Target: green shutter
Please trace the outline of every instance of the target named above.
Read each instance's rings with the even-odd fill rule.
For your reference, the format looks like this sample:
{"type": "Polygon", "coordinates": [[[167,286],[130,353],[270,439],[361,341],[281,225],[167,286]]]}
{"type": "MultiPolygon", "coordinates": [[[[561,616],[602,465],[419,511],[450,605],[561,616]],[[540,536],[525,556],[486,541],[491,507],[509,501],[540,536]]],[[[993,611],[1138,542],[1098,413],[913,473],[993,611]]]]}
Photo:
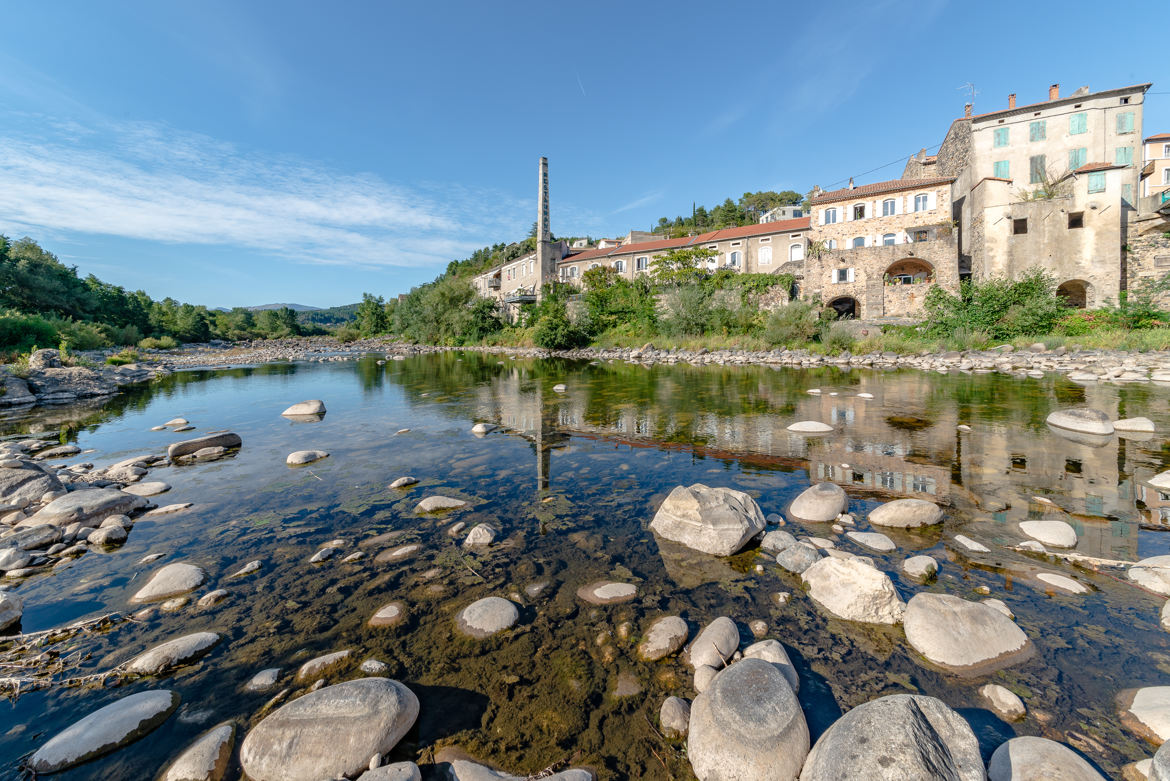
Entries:
{"type": "Polygon", "coordinates": [[[1120,165],[1131,165],[1133,162],[1133,147],[1127,147],[1118,147],[1115,151],[1115,164],[1120,165]]]}
{"type": "Polygon", "coordinates": [[[1038,141],[1046,140],[1046,120],[1032,121],[1029,126],[1029,140],[1033,142],[1038,141]]]}
{"type": "Polygon", "coordinates": [[[1009,140],[1009,128],[996,128],[994,131],[994,147],[998,148],[1008,146],[1009,140]]]}
{"type": "Polygon", "coordinates": [[[1089,174],[1088,192],[1092,193],[1105,192],[1105,176],[1104,172],[1095,172],[1089,174]]]}
{"type": "Polygon", "coordinates": [[[1134,112],[1123,112],[1118,114],[1116,120],[1116,132],[1119,134],[1126,133],[1130,133],[1134,131],[1134,112]]]}
{"type": "Polygon", "coordinates": [[[1069,170],[1075,171],[1087,163],[1087,149],[1082,147],[1075,149],[1069,151],[1069,170]]]}
{"type": "Polygon", "coordinates": [[[1122,198],[1125,203],[1133,207],[1133,200],[1134,202],[1133,193],[1134,189],[1132,184],[1123,184],[1122,189],[1122,198]]]}
{"type": "Polygon", "coordinates": [[[1070,116],[1069,134],[1082,134],[1087,132],[1087,114],[1083,112],[1071,115],[1070,116]]]}
{"type": "Polygon", "coordinates": [[[1030,158],[1030,183],[1034,184],[1043,183],[1046,177],[1046,159],[1044,155],[1038,155],[1030,158]]]}
{"type": "Polygon", "coordinates": [[[1010,168],[1009,161],[996,161],[994,164],[994,168],[993,175],[995,178],[1008,179],[1010,178],[1010,168]]]}

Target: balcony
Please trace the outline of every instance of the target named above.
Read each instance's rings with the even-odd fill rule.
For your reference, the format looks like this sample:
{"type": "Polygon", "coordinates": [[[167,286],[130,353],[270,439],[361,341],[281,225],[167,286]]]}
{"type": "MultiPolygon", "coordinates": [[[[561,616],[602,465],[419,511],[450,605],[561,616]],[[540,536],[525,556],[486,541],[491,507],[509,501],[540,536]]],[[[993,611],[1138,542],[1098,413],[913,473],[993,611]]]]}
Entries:
{"type": "Polygon", "coordinates": [[[501,279],[498,277],[493,277],[488,280],[487,285],[489,289],[494,290],[499,290],[501,287],[501,279]]]}

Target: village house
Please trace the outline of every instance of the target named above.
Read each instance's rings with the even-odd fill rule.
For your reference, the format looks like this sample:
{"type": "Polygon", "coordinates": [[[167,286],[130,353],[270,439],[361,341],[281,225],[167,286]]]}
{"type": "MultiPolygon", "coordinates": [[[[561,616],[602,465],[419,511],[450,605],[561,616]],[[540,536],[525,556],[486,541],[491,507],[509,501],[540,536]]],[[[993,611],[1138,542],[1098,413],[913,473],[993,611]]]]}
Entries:
{"type": "Polygon", "coordinates": [[[1141,172],[1141,198],[1157,198],[1151,204],[1142,203],[1142,210],[1153,209],[1157,205],[1170,200],[1170,133],[1162,133],[1145,138],[1143,145],[1143,166],[1141,172]]]}
{"type": "Polygon", "coordinates": [[[902,179],[848,187],[830,192],[817,192],[811,199],[813,244],[804,265],[801,293],[834,308],[840,316],[870,319],[913,316],[919,312],[927,292],[936,285],[953,292],[958,288],[956,244],[951,214],[951,176],[916,179],[902,179]]]}

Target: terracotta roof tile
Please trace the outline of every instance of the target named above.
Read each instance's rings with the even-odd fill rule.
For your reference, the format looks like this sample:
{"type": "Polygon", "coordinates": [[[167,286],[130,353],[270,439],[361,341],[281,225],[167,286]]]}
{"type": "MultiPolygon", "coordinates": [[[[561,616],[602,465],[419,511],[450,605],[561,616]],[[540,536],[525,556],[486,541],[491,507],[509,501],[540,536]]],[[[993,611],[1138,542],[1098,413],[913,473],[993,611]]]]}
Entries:
{"type": "Polygon", "coordinates": [[[1125,92],[1139,89],[1144,93],[1152,84],[1147,83],[1106,90],[1096,93],[1090,93],[1086,95],[1068,95],[1052,100],[1046,100],[1039,102],[1011,108],[1004,108],[989,112],[974,115],[970,117],[962,117],[958,119],[981,119],[1007,113],[1020,112],[1046,105],[1070,102],[1097,97],[1107,94],[1125,92]]]}
{"type": "Polygon", "coordinates": [[[1087,163],[1074,171],[1073,173],[1087,173],[1126,167],[1128,166],[1106,163],[1087,163]]]}
{"type": "Polygon", "coordinates": [[[1163,133],[1147,137],[1144,142],[1159,141],[1166,140],[1170,140],[1170,133],[1163,133]]]}
{"type": "Polygon", "coordinates": [[[630,244],[609,248],[589,250],[565,257],[559,262],[570,263],[607,257],[634,255],[688,246],[694,246],[731,239],[808,230],[811,223],[811,217],[790,220],[721,229],[693,236],[630,244]]]}
{"type": "Polygon", "coordinates": [[[812,199],[811,203],[815,204],[859,198],[872,195],[916,189],[954,182],[956,177],[934,177],[918,179],[898,179],[858,186],[852,189],[844,188],[823,193],[812,199]]]}

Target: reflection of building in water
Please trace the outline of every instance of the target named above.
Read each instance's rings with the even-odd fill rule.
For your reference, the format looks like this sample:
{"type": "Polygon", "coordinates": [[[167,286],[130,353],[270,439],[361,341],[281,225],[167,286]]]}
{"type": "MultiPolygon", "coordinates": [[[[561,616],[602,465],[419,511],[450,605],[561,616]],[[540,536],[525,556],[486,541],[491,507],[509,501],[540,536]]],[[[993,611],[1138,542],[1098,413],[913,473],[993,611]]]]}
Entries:
{"type": "Polygon", "coordinates": [[[936,464],[918,463],[907,460],[908,449],[905,445],[891,442],[879,443],[866,443],[848,439],[841,442],[832,442],[810,454],[809,471],[814,482],[827,481],[836,483],[845,488],[852,488],[900,497],[920,498],[944,503],[950,494],[950,469],[936,464]]]}

